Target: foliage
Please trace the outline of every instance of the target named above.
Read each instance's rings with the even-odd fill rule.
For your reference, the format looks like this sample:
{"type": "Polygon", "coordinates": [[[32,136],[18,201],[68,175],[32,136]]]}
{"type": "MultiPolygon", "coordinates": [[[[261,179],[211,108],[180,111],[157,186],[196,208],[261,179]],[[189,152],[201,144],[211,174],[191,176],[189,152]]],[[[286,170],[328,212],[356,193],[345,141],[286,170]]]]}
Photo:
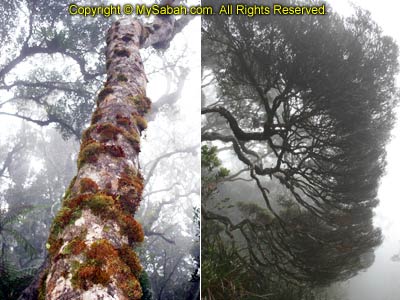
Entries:
{"type": "MultiPolygon", "coordinates": [[[[209,210],[204,202],[211,200],[203,198],[202,225],[202,296],[204,300],[214,300],[230,298],[249,300],[267,297],[274,300],[281,300],[318,299],[314,290],[309,286],[300,286],[290,281],[281,280],[279,273],[274,272],[272,266],[260,265],[248,253],[252,251],[257,251],[256,243],[270,243],[269,239],[264,240],[260,235],[266,230],[265,226],[272,223],[273,219],[267,210],[251,202],[239,202],[237,206],[242,214],[248,219],[246,223],[241,222],[237,226],[233,225],[229,218],[209,210]],[[249,227],[239,225],[250,224],[250,233],[254,229],[258,234],[257,238],[248,232],[249,227]],[[238,229],[246,239],[231,234],[238,229]]],[[[212,163],[204,161],[204,164],[215,166],[207,170],[213,175],[215,168],[221,167],[221,163],[213,148],[212,155],[203,155],[202,160],[212,159],[212,163]]],[[[216,189],[222,182],[217,183],[217,178],[213,177],[216,189]]],[[[217,198],[213,197],[213,201],[221,201],[217,198]]],[[[207,177],[207,173],[203,172],[203,177],[207,177]]]]}
{"type": "MultiPolygon", "coordinates": [[[[239,167],[244,166],[242,180],[252,180],[252,186],[258,190],[263,203],[250,204],[251,199],[234,199],[245,202],[233,208],[242,210],[242,219],[235,224],[227,209],[224,213],[211,209],[203,210],[204,218],[221,223],[225,238],[236,240],[238,249],[246,248],[240,254],[256,267],[267,270],[282,282],[312,287],[325,286],[335,281],[348,279],[371,264],[361,257],[369,255],[381,241],[381,232],[372,225],[372,210],[378,203],[377,188],[385,166],[385,148],[394,120],[394,108],[397,102],[398,92],[395,86],[395,75],[398,69],[398,48],[391,38],[384,36],[378,25],[371,20],[370,13],[356,8],[354,15],[346,19],[332,12],[324,16],[299,16],[287,18],[279,16],[260,17],[234,16],[228,18],[221,16],[203,17],[203,57],[204,73],[211,77],[212,88],[205,88],[202,113],[205,117],[202,138],[216,153],[225,144],[239,167]]],[[[207,162],[204,166],[210,180],[203,188],[203,201],[222,202],[228,188],[217,187],[224,180],[217,180],[219,166],[216,157],[206,151],[203,155],[207,162]],[[222,196],[215,196],[219,190],[222,196]]],[[[206,5],[216,5],[211,1],[206,1],[206,5]]],[[[241,190],[232,183],[231,188],[241,190]]],[[[233,181],[231,176],[224,181],[233,181]]],[[[269,1],[263,5],[273,4],[269,1]]]]}
{"type": "MultiPolygon", "coordinates": [[[[1,49],[4,55],[0,61],[0,90],[8,92],[2,92],[0,114],[8,115],[34,123],[41,126],[55,125],[65,138],[73,136],[79,140],[83,128],[87,122],[94,105],[92,100],[96,91],[99,87],[104,73],[104,69],[101,63],[103,56],[103,34],[111,20],[104,18],[75,18],[67,13],[69,3],[60,3],[56,1],[27,1],[23,0],[13,1],[2,1],[3,14],[0,23],[4,24],[2,34],[3,43],[1,49]],[[35,69],[29,68],[28,64],[35,64],[35,69]],[[39,63],[44,59],[53,63],[39,63]],[[15,109],[10,113],[10,107],[15,109]],[[24,72],[20,71],[25,66],[24,72]],[[57,64],[57,68],[52,67],[57,64]]],[[[106,1],[94,1],[100,4],[106,1]]]]}
{"type": "Polygon", "coordinates": [[[6,300],[12,300],[16,299],[21,292],[29,285],[36,273],[37,269],[35,268],[22,269],[18,270],[6,261],[0,265],[0,298],[6,300]]]}
{"type": "Polygon", "coordinates": [[[8,210],[0,210],[0,225],[1,247],[1,257],[3,260],[6,256],[6,253],[2,251],[7,248],[7,236],[11,237],[14,240],[32,257],[33,255],[38,254],[36,250],[25,237],[12,227],[13,224],[19,221],[22,217],[36,209],[32,206],[28,205],[22,205],[20,206],[14,207],[8,210]]]}
{"type": "Polygon", "coordinates": [[[0,293],[1,299],[15,299],[19,294],[30,282],[33,278],[36,270],[36,268],[17,269],[12,263],[11,257],[7,251],[13,241],[17,243],[13,246],[22,247],[31,258],[38,253],[37,251],[33,246],[21,233],[13,228],[13,224],[21,221],[22,217],[33,211],[35,207],[26,205],[22,205],[8,210],[0,210],[0,245],[1,249],[0,258],[0,293]]]}
{"type": "Polygon", "coordinates": [[[139,279],[139,280],[141,287],[143,293],[142,300],[151,300],[153,299],[151,287],[151,283],[149,279],[148,275],[146,271],[143,271],[140,276],[139,279]]]}

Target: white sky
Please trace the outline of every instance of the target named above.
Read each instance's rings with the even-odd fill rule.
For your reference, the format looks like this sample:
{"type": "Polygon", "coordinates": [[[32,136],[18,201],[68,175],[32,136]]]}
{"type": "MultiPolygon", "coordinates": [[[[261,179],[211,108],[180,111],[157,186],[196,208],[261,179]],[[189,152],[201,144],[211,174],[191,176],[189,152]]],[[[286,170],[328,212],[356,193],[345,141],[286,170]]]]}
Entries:
{"type": "MultiPolygon", "coordinates": [[[[398,170],[400,170],[400,108],[397,112],[399,120],[392,133],[392,140],[387,149],[388,154],[387,159],[388,163],[387,167],[386,174],[382,180],[379,192],[380,204],[376,210],[375,224],[381,228],[384,236],[384,242],[375,252],[376,258],[374,264],[366,271],[344,284],[348,292],[349,300],[396,300],[400,299],[400,262],[393,262],[390,258],[394,255],[400,252],[400,220],[399,216],[400,208],[400,202],[398,198],[398,188],[399,182],[398,170]]],[[[399,13],[400,7],[400,2],[396,0],[376,1],[378,0],[354,0],[352,2],[371,11],[373,19],[383,28],[385,34],[392,36],[400,46],[400,17],[399,13]]],[[[351,9],[346,0],[333,0],[329,3],[338,11],[346,15],[350,13],[351,9]]],[[[400,75],[396,81],[400,84],[400,75]]]]}

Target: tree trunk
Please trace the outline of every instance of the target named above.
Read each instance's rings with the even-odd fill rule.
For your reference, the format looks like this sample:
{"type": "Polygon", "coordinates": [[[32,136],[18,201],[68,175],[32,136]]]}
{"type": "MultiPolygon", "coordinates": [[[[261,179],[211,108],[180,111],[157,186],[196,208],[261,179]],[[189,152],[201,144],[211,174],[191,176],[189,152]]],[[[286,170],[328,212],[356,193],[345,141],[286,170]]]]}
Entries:
{"type": "Polygon", "coordinates": [[[156,18],[152,26],[145,26],[133,19],[122,19],[113,24],[107,35],[107,80],[97,99],[97,108],[92,117],[92,124],[83,134],[78,161],[78,172],[65,195],[61,209],[53,222],[47,246],[50,258],[49,267],[42,273],[39,290],[39,299],[54,300],[85,299],[141,299],[142,293],[139,277],[142,269],[137,256],[132,247],[143,241],[144,236],[142,228],[133,217],[140,203],[143,186],[143,179],[139,171],[138,156],[140,149],[140,132],[147,127],[144,115],[150,108],[151,101],[146,97],[146,77],[139,52],[140,48],[152,45],[158,47],[167,46],[174,32],[174,19],[167,17],[156,18]]]}

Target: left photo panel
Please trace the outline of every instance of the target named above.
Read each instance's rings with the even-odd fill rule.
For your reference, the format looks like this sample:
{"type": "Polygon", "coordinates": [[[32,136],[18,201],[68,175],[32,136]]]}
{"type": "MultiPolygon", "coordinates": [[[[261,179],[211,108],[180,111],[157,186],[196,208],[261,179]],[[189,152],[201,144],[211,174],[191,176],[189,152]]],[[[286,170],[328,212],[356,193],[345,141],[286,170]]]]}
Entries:
{"type": "Polygon", "coordinates": [[[200,63],[200,17],[188,14],[158,14],[154,12],[168,6],[184,5],[188,7],[199,5],[198,1],[146,1],[142,2],[94,1],[62,2],[52,1],[4,0],[0,5],[1,50],[0,61],[0,300],[107,299],[180,299],[193,300],[200,299],[200,63]]]}

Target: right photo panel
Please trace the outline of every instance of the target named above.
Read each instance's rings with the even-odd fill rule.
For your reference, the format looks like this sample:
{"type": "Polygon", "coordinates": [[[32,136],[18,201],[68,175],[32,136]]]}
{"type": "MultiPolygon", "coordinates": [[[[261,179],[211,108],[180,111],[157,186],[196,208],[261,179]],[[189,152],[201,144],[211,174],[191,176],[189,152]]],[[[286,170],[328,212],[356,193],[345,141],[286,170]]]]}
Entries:
{"type": "Polygon", "coordinates": [[[400,6],[396,1],[354,1],[350,4],[346,1],[255,1],[249,2],[204,0],[201,5],[212,7],[213,15],[202,15],[202,119],[201,178],[202,182],[201,225],[201,300],[243,299],[248,300],[400,300],[400,202],[397,195],[397,174],[400,164],[397,154],[400,150],[398,48],[400,39],[398,13],[400,6]]]}

